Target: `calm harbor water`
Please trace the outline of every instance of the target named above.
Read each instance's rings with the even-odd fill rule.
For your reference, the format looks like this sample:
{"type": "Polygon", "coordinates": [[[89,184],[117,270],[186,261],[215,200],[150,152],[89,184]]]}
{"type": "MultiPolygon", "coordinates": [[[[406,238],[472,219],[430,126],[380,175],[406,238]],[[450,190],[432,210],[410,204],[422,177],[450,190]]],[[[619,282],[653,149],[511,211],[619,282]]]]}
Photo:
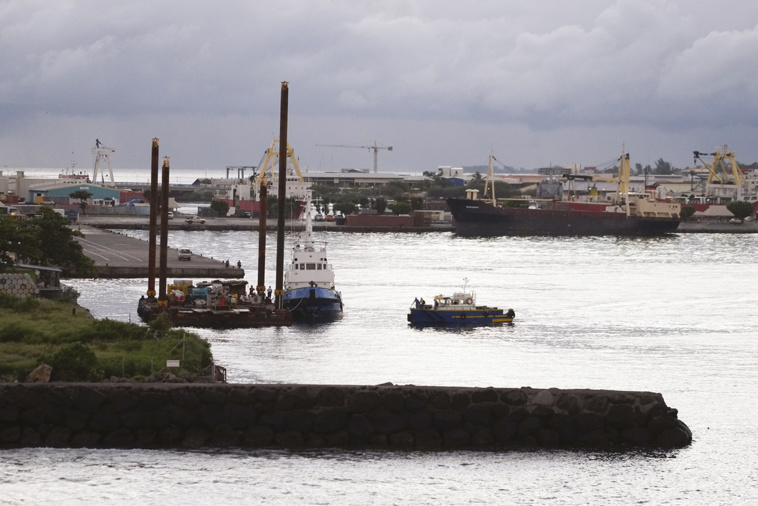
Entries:
{"type": "MultiPolygon", "coordinates": [[[[330,256],[346,306],[343,321],[321,326],[221,331],[197,330],[211,342],[215,358],[228,369],[229,381],[242,383],[403,384],[645,390],[660,392],[693,431],[694,444],[682,450],[620,454],[554,451],[495,453],[488,452],[402,453],[351,451],[112,451],[32,449],[4,451],[0,463],[0,504],[47,502],[117,504],[201,503],[336,504],[588,503],[719,504],[758,502],[756,467],[758,406],[752,401],[758,388],[758,304],[756,251],[758,235],[692,234],[656,239],[578,238],[514,238],[462,239],[450,234],[361,234],[319,233],[317,238],[328,240],[330,256]],[[481,303],[515,308],[517,319],[513,326],[455,331],[409,329],[404,316],[415,296],[427,298],[461,288],[465,276],[481,303]]],[[[170,245],[231,262],[242,261],[249,282],[256,282],[257,236],[248,232],[171,232],[170,245]]],[[[85,280],[72,283],[82,294],[79,302],[101,318],[136,321],[136,301],[146,289],[146,280],[85,280]]],[[[269,235],[267,284],[274,285],[275,235],[269,235]]],[[[120,231],[136,237],[147,237],[143,231],[120,231]]]]}

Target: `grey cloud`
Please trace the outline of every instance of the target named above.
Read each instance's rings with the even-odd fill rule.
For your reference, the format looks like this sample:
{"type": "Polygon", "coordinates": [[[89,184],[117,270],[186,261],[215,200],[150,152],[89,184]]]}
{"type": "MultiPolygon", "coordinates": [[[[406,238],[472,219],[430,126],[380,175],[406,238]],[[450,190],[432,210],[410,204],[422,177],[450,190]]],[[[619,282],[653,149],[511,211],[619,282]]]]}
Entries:
{"type": "MultiPolygon", "coordinates": [[[[473,145],[515,135],[525,143],[527,134],[572,137],[568,131],[612,130],[618,138],[631,129],[683,136],[714,127],[739,126],[753,133],[758,81],[752,59],[758,48],[757,8],[753,2],[730,2],[728,7],[702,0],[660,2],[655,0],[581,1],[430,1],[230,2],[111,2],[79,1],[33,2],[16,0],[0,5],[0,112],[6,120],[0,131],[0,147],[15,154],[21,131],[43,132],[68,117],[94,130],[108,124],[116,134],[133,137],[159,135],[140,131],[156,124],[194,139],[209,137],[223,146],[223,117],[256,118],[255,134],[267,136],[276,129],[279,81],[291,81],[291,113],[354,138],[343,142],[370,142],[382,132],[420,135],[398,125],[424,125],[448,145],[470,146],[463,156],[474,157],[473,145]],[[213,124],[215,130],[193,134],[185,126],[201,127],[213,124]],[[478,138],[466,138],[474,130],[478,138]]],[[[342,141],[303,130],[308,145],[342,141]]],[[[363,160],[357,155],[344,154],[344,160],[363,160]]],[[[538,162],[525,155],[523,166],[538,162]]],[[[76,132],[89,138],[92,132],[76,132]]]]}

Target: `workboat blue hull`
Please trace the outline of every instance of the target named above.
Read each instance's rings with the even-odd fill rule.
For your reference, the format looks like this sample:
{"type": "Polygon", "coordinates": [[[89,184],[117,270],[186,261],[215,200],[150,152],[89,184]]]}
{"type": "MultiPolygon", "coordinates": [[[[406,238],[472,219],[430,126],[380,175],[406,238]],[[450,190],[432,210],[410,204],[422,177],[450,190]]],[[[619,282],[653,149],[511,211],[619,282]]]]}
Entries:
{"type": "Polygon", "coordinates": [[[506,323],[511,323],[515,317],[515,313],[511,309],[505,314],[503,310],[491,308],[481,310],[477,309],[457,311],[453,310],[436,310],[432,309],[428,308],[411,308],[407,317],[408,321],[411,325],[420,327],[429,326],[485,326],[496,325],[506,323]]]}
{"type": "Polygon", "coordinates": [[[305,287],[286,290],[284,294],[283,301],[284,308],[292,312],[293,321],[315,323],[333,321],[341,319],[343,314],[343,307],[341,297],[339,293],[330,289],[318,287],[305,287]]]}

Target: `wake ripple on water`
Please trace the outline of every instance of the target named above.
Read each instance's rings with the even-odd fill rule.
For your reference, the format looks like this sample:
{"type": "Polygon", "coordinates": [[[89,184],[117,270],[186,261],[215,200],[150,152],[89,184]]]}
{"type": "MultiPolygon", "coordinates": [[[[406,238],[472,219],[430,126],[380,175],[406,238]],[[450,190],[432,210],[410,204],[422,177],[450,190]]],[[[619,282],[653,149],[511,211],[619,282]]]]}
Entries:
{"type": "MultiPolygon", "coordinates": [[[[337,504],[551,502],[571,504],[639,502],[705,504],[750,501],[758,488],[751,466],[758,444],[752,429],[758,408],[751,400],[758,388],[758,317],[757,266],[754,258],[758,237],[747,235],[688,234],[661,239],[568,238],[512,238],[462,239],[450,234],[346,234],[321,232],[316,239],[329,241],[329,254],[345,304],[345,319],[330,325],[224,331],[197,330],[212,343],[213,356],[229,370],[230,381],[243,383],[396,384],[620,389],[658,391],[695,433],[692,447],[662,454],[594,454],[566,452],[402,454],[374,452],[89,452],[77,450],[31,450],[4,452],[0,470],[2,497],[22,499],[31,487],[32,498],[65,497],[72,505],[89,500],[110,504],[145,503],[180,500],[195,504],[200,496],[226,502],[337,504]],[[459,331],[416,330],[408,327],[405,316],[413,299],[460,289],[467,276],[481,303],[515,308],[515,325],[459,331]]],[[[82,294],[80,302],[100,318],[135,319],[136,301],[146,288],[146,280],[73,281],[82,294]]],[[[250,233],[176,232],[169,237],[171,247],[187,247],[204,255],[243,261],[243,267],[257,266],[257,237],[250,233]]],[[[268,251],[266,279],[274,280],[275,251],[268,251]]],[[[245,279],[255,283],[258,274],[252,268],[245,279]]]]}

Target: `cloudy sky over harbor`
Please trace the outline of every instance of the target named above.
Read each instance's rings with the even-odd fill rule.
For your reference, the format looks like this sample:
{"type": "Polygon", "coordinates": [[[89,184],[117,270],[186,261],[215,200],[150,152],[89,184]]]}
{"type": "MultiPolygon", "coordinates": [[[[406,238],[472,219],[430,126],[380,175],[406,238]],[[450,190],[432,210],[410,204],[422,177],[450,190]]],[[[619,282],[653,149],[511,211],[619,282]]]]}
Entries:
{"type": "Polygon", "coordinates": [[[419,172],[443,165],[485,165],[491,147],[499,161],[518,169],[568,163],[597,166],[619,157],[623,142],[634,163],[652,164],[661,157],[678,167],[692,165],[692,150],[708,151],[727,143],[740,162],[758,162],[758,3],[754,1],[654,0],[481,0],[355,0],[219,1],[131,1],[0,0],[0,168],[66,167],[72,159],[88,168],[96,137],[116,150],[114,168],[149,168],[151,138],[160,137],[161,155],[170,156],[172,169],[220,169],[227,165],[257,165],[279,128],[280,82],[289,81],[289,139],[303,166],[312,172],[373,167],[373,155],[368,149],[323,147],[319,144],[394,147],[379,152],[379,171],[419,172]]]}

